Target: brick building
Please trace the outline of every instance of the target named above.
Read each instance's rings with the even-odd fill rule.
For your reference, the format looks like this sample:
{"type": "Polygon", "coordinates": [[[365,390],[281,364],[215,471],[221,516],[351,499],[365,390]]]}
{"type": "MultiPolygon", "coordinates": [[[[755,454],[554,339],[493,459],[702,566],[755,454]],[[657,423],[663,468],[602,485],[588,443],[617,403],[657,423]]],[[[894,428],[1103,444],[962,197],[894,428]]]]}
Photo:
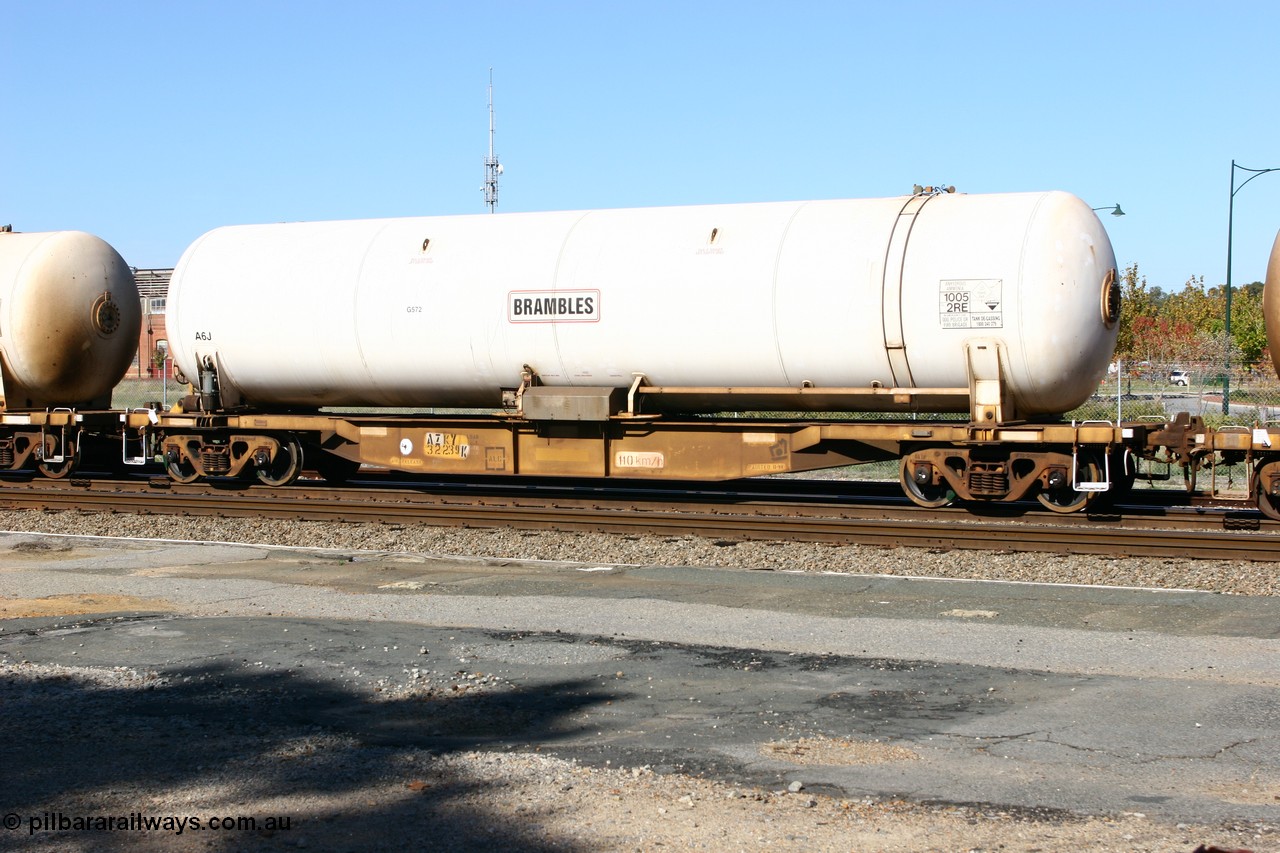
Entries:
{"type": "Polygon", "coordinates": [[[160,376],[172,370],[172,363],[168,359],[168,341],[165,322],[165,306],[172,269],[134,269],[133,271],[140,298],[142,321],[135,361],[128,375],[139,377],[160,376]]]}

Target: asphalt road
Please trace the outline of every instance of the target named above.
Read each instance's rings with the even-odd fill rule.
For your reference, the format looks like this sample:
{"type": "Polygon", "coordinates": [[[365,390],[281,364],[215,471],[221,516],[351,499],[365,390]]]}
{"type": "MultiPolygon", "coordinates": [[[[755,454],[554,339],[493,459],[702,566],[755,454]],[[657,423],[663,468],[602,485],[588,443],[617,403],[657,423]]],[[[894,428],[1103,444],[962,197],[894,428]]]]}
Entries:
{"type": "MultiPolygon", "coordinates": [[[[128,708],[206,728],[225,725],[227,695],[237,695],[236,716],[268,729],[303,724],[370,743],[440,749],[536,750],[592,763],[701,774],[737,784],[781,788],[799,776],[811,792],[1103,814],[1136,810],[1163,819],[1213,823],[1280,820],[1280,600],[1199,593],[706,569],[533,563],[220,545],[50,538],[4,533],[0,538],[0,662],[126,668],[162,674],[171,687],[121,694],[128,708]],[[882,761],[797,765],[763,749],[769,743],[800,744],[825,738],[882,750],[882,761]],[[416,682],[432,682],[447,693],[431,703],[393,699],[416,682]],[[370,686],[392,697],[370,702],[370,686]],[[914,759],[893,760],[894,746],[914,759]]],[[[21,776],[25,803],[56,794],[58,781],[40,772],[40,751],[13,723],[0,753],[9,782],[21,776]]],[[[70,703],[66,747],[90,754],[118,735],[110,719],[76,719],[70,703]]],[[[172,733],[149,734],[166,746],[172,733]]]]}

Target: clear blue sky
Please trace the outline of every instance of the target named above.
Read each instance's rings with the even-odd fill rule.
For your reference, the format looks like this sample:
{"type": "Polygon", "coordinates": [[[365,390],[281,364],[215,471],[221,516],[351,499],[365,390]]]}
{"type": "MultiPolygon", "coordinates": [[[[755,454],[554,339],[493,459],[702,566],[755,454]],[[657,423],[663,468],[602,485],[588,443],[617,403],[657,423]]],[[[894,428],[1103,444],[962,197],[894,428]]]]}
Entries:
{"type": "MultiPolygon", "coordinates": [[[[1151,284],[1175,291],[1193,274],[1212,286],[1225,280],[1230,162],[1256,168],[1280,167],[1276,56],[1280,9],[1274,2],[793,2],[706,0],[622,2],[169,2],[9,0],[0,19],[0,219],[20,230],[82,229],[105,237],[136,267],[171,267],[188,244],[209,228],[237,223],[485,212],[481,187],[488,142],[487,84],[494,67],[498,154],[504,166],[498,210],[515,211],[901,195],[915,184],[950,184],[974,193],[1063,189],[1098,207],[1122,204],[1127,217],[1103,216],[1122,266],[1136,262],[1151,284]]],[[[1234,284],[1260,279],[1280,222],[1279,173],[1260,176],[1236,195],[1234,284]]]]}

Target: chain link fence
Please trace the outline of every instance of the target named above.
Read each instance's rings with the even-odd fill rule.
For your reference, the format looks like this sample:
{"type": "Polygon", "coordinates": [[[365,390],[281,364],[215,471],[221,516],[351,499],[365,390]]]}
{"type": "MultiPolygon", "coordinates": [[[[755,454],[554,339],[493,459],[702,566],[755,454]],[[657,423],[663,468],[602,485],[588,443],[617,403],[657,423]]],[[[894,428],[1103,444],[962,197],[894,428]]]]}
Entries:
{"type": "Polygon", "coordinates": [[[1172,362],[1141,362],[1134,364],[1117,362],[1105,377],[1091,400],[1066,415],[1067,419],[1120,421],[1145,420],[1172,420],[1180,411],[1204,418],[1206,425],[1216,429],[1228,426],[1265,426],[1280,423],[1280,383],[1271,367],[1251,369],[1221,362],[1176,363],[1172,362]]]}
{"type": "Polygon", "coordinates": [[[158,403],[161,409],[167,410],[188,393],[188,386],[174,379],[174,368],[172,360],[166,360],[161,364],[140,369],[136,364],[114,389],[112,400],[113,407],[131,409],[151,406],[158,403]]]}
{"type": "MultiPolygon", "coordinates": [[[[1115,363],[1089,402],[1065,415],[1072,420],[1137,421],[1168,422],[1181,413],[1201,417],[1210,429],[1263,427],[1280,423],[1280,381],[1269,363],[1252,369],[1224,361],[1115,363]]],[[[1216,455],[1209,457],[1199,472],[1190,472],[1168,465],[1141,463],[1137,483],[1147,487],[1191,489],[1224,497],[1239,497],[1247,492],[1251,473],[1246,464],[1216,455]]]]}

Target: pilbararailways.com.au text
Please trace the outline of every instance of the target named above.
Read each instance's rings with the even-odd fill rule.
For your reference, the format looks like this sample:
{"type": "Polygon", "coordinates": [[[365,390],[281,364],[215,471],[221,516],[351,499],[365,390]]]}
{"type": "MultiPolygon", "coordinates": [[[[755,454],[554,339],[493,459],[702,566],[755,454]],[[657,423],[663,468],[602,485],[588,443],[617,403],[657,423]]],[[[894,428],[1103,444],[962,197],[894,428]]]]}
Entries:
{"type": "Polygon", "coordinates": [[[58,811],[23,816],[13,812],[4,815],[0,822],[5,830],[15,831],[25,826],[29,836],[41,832],[163,832],[180,835],[188,831],[289,831],[292,827],[291,816],[274,816],[260,817],[240,815],[181,816],[175,815],[152,815],[136,812],[125,814],[70,814],[58,811]]]}

